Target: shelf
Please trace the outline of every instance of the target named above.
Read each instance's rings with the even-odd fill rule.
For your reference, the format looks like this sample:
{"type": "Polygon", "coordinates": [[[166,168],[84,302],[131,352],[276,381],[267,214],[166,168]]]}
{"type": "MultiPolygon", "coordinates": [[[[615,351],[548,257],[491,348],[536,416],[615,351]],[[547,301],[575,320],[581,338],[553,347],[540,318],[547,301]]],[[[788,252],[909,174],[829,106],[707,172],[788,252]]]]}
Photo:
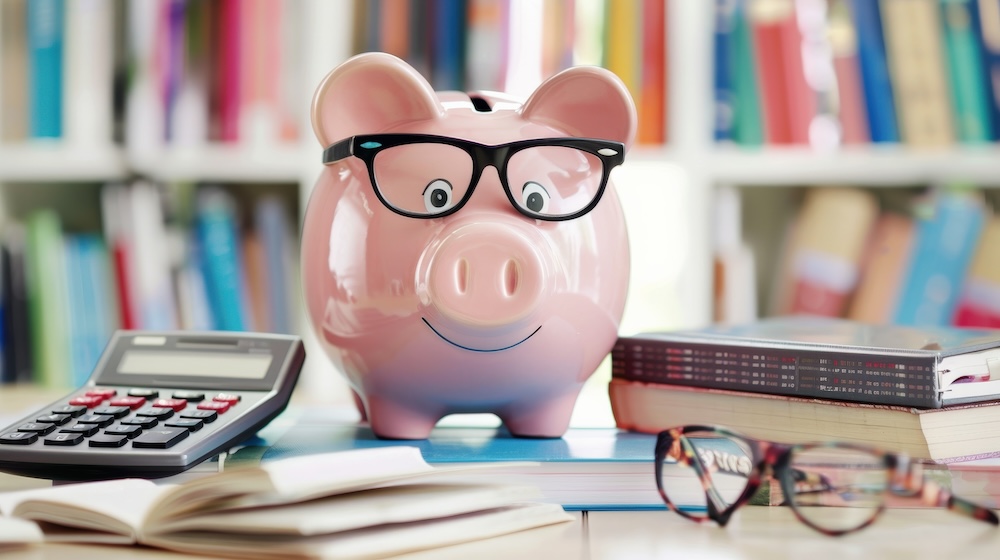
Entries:
{"type": "Polygon", "coordinates": [[[0,145],[0,182],[98,182],[120,180],[128,177],[129,171],[123,152],[116,146],[109,146],[102,148],[78,148],[55,142],[36,142],[14,145],[0,145]]]}
{"type": "Polygon", "coordinates": [[[766,148],[759,150],[718,148],[709,152],[701,163],[710,169],[709,175],[717,183],[725,183],[740,186],[780,186],[842,184],[853,184],[875,186],[906,186],[965,181],[981,187],[1000,187],[1000,149],[993,146],[978,148],[971,147],[936,151],[916,151],[896,146],[892,147],[868,146],[855,150],[849,149],[828,153],[822,153],[806,149],[784,149],[766,148]]]}
{"type": "Polygon", "coordinates": [[[319,168],[321,151],[317,149],[311,152],[297,145],[264,146],[254,147],[215,144],[202,147],[168,148],[156,157],[136,155],[130,157],[131,166],[135,172],[153,179],[166,182],[185,182],[189,181],[208,182],[278,183],[298,183],[309,170],[311,161],[315,163],[314,167],[319,168]]]}

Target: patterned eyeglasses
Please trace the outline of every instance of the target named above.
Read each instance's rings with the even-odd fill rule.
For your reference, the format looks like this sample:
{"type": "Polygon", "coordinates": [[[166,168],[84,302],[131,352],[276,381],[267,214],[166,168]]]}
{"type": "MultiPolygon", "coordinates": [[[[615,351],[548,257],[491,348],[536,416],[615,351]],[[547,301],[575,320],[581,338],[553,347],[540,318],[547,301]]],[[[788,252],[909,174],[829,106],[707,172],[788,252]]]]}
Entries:
{"type": "Polygon", "coordinates": [[[412,218],[440,218],[456,212],[470,199],[485,168],[490,165],[496,169],[507,197],[516,210],[530,218],[548,221],[570,220],[584,215],[597,205],[606,187],[611,170],[624,161],[625,146],[621,142],[573,137],[532,139],[491,146],[451,137],[417,134],[375,134],[349,137],[330,146],[324,151],[323,164],[329,164],[354,155],[366,164],[371,182],[380,201],[393,212],[412,218]]]}
{"type": "Polygon", "coordinates": [[[787,445],[756,440],[716,427],[690,425],[666,430],[657,435],[655,473],[659,492],[669,508],[690,519],[701,522],[711,519],[724,527],[736,509],[750,500],[760,485],[762,478],[769,475],[778,483],[787,503],[801,522],[824,534],[835,536],[862,529],[872,523],[883,510],[887,496],[919,500],[926,506],[941,507],[995,525],[999,517],[991,510],[955,496],[924,476],[924,461],[912,459],[905,455],[883,452],[863,446],[843,443],[826,443],[787,445]]]}

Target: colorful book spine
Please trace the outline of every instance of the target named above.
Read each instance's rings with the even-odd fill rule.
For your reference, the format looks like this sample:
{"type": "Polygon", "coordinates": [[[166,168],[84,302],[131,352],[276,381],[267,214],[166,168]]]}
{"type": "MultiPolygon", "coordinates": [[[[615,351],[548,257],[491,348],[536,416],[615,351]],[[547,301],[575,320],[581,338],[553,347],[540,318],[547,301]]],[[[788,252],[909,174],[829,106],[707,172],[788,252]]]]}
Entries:
{"type": "Polygon", "coordinates": [[[59,217],[53,210],[40,210],[30,215],[26,220],[29,310],[34,370],[34,381],[45,387],[64,389],[72,385],[68,352],[66,267],[62,225],[59,217]]]}
{"type": "Polygon", "coordinates": [[[1000,140],[1000,0],[979,0],[977,4],[979,22],[979,34],[983,70],[987,92],[987,107],[991,123],[993,140],[1000,140]]]}
{"type": "Polygon", "coordinates": [[[28,48],[27,25],[27,0],[8,0],[0,3],[0,102],[3,109],[0,113],[0,142],[19,142],[28,139],[28,98],[28,48]]]}
{"type": "Polygon", "coordinates": [[[63,106],[62,102],[63,86],[63,48],[65,11],[64,0],[32,0],[27,4],[30,86],[29,94],[30,136],[34,138],[61,138],[63,134],[63,106]]]}
{"type": "Polygon", "coordinates": [[[664,0],[642,0],[641,33],[641,71],[638,104],[639,123],[637,133],[637,143],[644,145],[660,145],[667,141],[667,83],[668,79],[666,33],[666,8],[664,0]]]}
{"type": "Polygon", "coordinates": [[[992,134],[990,118],[987,105],[987,92],[979,36],[980,25],[976,0],[941,0],[943,31],[943,36],[947,57],[951,98],[955,117],[955,127],[958,140],[964,143],[981,143],[990,141],[992,134]]]}
{"type": "Polygon", "coordinates": [[[829,26],[829,42],[832,53],[839,105],[838,115],[841,128],[841,141],[847,145],[865,144],[871,141],[858,48],[857,32],[852,16],[848,0],[832,0],[829,6],[828,22],[829,26]]]}
{"type": "Polygon", "coordinates": [[[758,146],[764,142],[764,132],[761,113],[762,109],[758,81],[757,56],[747,7],[749,0],[737,0],[730,57],[733,61],[734,73],[733,84],[735,95],[733,126],[733,136],[738,144],[746,146],[758,146]]]}
{"type": "Polygon", "coordinates": [[[996,259],[1000,251],[1000,218],[992,216],[985,226],[976,248],[966,281],[963,286],[954,319],[954,325],[965,327],[1000,328],[1000,260],[996,259]]]}
{"type": "Polygon", "coordinates": [[[713,84],[715,100],[714,113],[714,138],[716,142],[733,141],[735,124],[735,105],[737,98],[735,90],[735,63],[733,56],[736,52],[733,46],[737,11],[737,0],[715,0],[715,18],[713,32],[713,84]]]}
{"type": "Polygon", "coordinates": [[[784,29],[790,19],[794,23],[794,6],[790,0],[752,0],[748,13],[752,30],[759,76],[758,82],[761,92],[764,132],[765,141],[772,145],[788,145],[794,142],[789,110],[790,105],[788,79],[786,68],[786,33],[784,29]]]}
{"type": "Polygon", "coordinates": [[[207,189],[200,193],[196,218],[196,229],[203,272],[216,329],[221,330],[239,331],[246,330],[248,322],[244,307],[245,297],[245,284],[241,245],[237,230],[235,210],[228,194],[214,189],[207,189]]]}
{"type": "Polygon", "coordinates": [[[977,192],[959,190],[933,192],[925,207],[919,209],[912,257],[902,286],[894,320],[896,324],[922,326],[951,324],[956,308],[960,291],[963,284],[985,220],[985,205],[977,192]]]}
{"type": "Polygon", "coordinates": [[[875,143],[889,143],[900,142],[893,91],[893,85],[890,78],[883,33],[882,19],[878,1],[872,0],[851,0],[851,8],[857,32],[858,50],[871,141],[875,143]]]}

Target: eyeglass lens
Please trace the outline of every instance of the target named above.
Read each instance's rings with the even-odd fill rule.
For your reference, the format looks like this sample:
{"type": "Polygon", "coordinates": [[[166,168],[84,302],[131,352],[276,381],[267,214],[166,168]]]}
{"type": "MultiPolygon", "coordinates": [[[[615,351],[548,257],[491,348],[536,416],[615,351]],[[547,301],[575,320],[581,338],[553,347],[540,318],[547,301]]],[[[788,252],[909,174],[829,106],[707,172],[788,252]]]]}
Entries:
{"type": "MultiPolygon", "coordinates": [[[[442,143],[415,143],[385,148],[374,157],[373,168],[375,185],[385,202],[396,209],[410,214],[431,216],[445,212],[463,200],[473,186],[474,163],[471,155],[460,148],[442,143]]],[[[530,214],[553,217],[568,216],[585,209],[599,195],[603,174],[603,163],[598,156],[575,148],[556,146],[538,146],[518,150],[510,156],[506,166],[506,181],[515,204],[530,214]]]]}
{"type": "Polygon", "coordinates": [[[660,488],[674,506],[693,518],[708,518],[708,501],[711,491],[717,510],[723,510],[734,504],[743,493],[749,482],[748,476],[753,468],[751,448],[744,441],[719,435],[713,432],[690,432],[675,441],[665,455],[661,467],[660,488]],[[700,462],[710,487],[707,493],[693,464],[696,460],[700,462]]]}
{"type": "Polygon", "coordinates": [[[789,458],[790,471],[785,475],[791,478],[786,484],[791,486],[791,495],[787,497],[805,521],[817,527],[834,532],[849,531],[860,527],[873,519],[881,508],[888,482],[889,473],[881,457],[866,451],[854,448],[816,445],[794,448],[789,458]]]}

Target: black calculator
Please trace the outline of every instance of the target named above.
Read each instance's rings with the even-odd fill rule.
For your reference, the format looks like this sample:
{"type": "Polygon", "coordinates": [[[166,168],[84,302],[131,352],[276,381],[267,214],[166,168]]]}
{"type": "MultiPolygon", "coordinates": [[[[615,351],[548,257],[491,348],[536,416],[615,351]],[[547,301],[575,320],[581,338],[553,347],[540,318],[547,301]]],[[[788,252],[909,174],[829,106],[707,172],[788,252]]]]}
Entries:
{"type": "Polygon", "coordinates": [[[69,481],[96,480],[124,477],[158,478],[178,474],[241,443],[262,428],[286,407],[305,360],[304,345],[298,336],[254,333],[118,331],[113,335],[86,385],[0,430],[0,471],[24,476],[69,481]]]}

